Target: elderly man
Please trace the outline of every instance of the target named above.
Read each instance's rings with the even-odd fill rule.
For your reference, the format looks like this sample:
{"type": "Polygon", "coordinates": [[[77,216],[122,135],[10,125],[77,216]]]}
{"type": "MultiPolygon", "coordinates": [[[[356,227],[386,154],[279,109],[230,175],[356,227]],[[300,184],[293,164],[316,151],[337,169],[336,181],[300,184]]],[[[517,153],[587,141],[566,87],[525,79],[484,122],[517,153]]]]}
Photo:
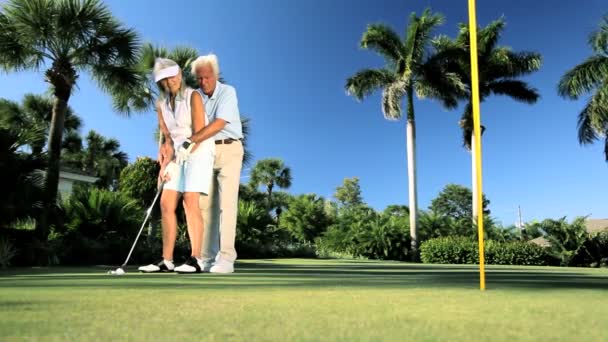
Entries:
{"type": "Polygon", "coordinates": [[[236,224],[238,205],[238,196],[243,156],[242,133],[242,128],[236,92],[233,87],[222,83],[218,80],[220,71],[217,57],[213,54],[197,57],[192,64],[192,72],[197,78],[204,101],[205,111],[211,123],[191,136],[192,142],[197,143],[210,138],[214,140],[216,145],[213,178],[209,196],[200,196],[200,206],[204,220],[204,236],[202,254],[204,261],[203,271],[208,271],[212,273],[234,273],[234,265],[237,255],[235,247],[236,224]]]}

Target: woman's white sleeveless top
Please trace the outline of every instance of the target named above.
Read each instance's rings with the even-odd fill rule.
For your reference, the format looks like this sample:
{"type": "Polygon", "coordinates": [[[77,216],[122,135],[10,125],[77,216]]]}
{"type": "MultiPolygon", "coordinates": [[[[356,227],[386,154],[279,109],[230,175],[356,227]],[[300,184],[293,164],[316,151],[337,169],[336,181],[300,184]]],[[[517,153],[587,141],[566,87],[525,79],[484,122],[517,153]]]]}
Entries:
{"type": "MultiPolygon", "coordinates": [[[[183,93],[184,96],[178,95],[175,99],[175,106],[174,111],[171,107],[168,98],[161,102],[160,105],[162,116],[173,141],[176,149],[183,144],[183,142],[193,134],[192,129],[191,100],[192,93],[196,91],[188,86],[183,93]]],[[[195,152],[195,154],[204,153],[203,150],[211,151],[212,155],[215,147],[212,139],[208,139],[202,143],[202,146],[199,146],[195,152]]],[[[204,114],[205,126],[209,124],[208,116],[204,114]]]]}

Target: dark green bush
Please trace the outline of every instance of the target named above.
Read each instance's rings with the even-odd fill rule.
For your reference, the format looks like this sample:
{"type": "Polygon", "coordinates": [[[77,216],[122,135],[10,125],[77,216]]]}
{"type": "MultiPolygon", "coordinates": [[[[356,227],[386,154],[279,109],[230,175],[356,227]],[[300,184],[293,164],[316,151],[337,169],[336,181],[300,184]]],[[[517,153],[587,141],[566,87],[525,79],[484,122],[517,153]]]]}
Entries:
{"type": "Polygon", "coordinates": [[[474,264],[479,262],[477,241],[469,237],[449,236],[439,238],[431,239],[422,243],[420,250],[421,256],[421,262],[426,263],[453,264],[474,264]]]}
{"type": "Polygon", "coordinates": [[[409,229],[406,222],[403,218],[375,212],[373,209],[363,206],[344,208],[338,216],[335,224],[331,225],[327,231],[321,237],[316,240],[318,252],[321,256],[338,255],[387,260],[407,260],[409,256],[409,229]]]}
{"type": "Polygon", "coordinates": [[[487,264],[506,265],[541,265],[543,266],[556,264],[556,259],[550,255],[549,251],[545,248],[532,243],[518,241],[510,242],[499,242],[490,240],[485,243],[485,260],[487,264]]]}
{"type": "Polygon", "coordinates": [[[608,231],[601,232],[595,233],[588,237],[583,246],[573,258],[571,264],[573,266],[596,267],[608,267],[608,231]]]}
{"type": "MultiPolygon", "coordinates": [[[[443,237],[429,240],[423,243],[421,247],[421,258],[424,263],[457,264],[479,264],[478,241],[467,237],[443,237]]],[[[489,240],[485,242],[485,261],[487,264],[510,265],[553,265],[557,261],[552,257],[547,249],[530,243],[522,242],[500,242],[489,240]]]]}

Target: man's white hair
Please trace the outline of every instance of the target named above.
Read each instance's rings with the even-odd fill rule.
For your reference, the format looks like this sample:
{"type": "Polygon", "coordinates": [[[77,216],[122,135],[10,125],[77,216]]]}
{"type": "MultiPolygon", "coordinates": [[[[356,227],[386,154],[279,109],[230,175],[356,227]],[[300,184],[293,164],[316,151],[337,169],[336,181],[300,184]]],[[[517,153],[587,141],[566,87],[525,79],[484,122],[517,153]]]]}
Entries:
{"type": "Polygon", "coordinates": [[[194,76],[196,74],[196,70],[201,66],[207,64],[211,66],[214,72],[215,76],[219,77],[220,71],[218,60],[217,56],[214,54],[210,54],[206,55],[200,56],[197,59],[192,62],[191,67],[191,71],[194,76]]]}

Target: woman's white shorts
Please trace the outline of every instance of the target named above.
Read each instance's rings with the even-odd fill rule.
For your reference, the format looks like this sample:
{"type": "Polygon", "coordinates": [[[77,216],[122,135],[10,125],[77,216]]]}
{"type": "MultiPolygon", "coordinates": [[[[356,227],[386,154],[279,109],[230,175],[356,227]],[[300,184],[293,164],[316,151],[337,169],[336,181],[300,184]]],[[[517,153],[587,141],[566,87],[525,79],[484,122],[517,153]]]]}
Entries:
{"type": "Polygon", "coordinates": [[[212,177],[214,158],[213,152],[203,151],[207,153],[195,153],[200,151],[195,151],[181,166],[172,161],[166,166],[166,172],[169,173],[170,180],[166,182],[163,188],[169,190],[174,190],[181,193],[188,192],[198,192],[207,196],[210,189],[212,177]]]}

